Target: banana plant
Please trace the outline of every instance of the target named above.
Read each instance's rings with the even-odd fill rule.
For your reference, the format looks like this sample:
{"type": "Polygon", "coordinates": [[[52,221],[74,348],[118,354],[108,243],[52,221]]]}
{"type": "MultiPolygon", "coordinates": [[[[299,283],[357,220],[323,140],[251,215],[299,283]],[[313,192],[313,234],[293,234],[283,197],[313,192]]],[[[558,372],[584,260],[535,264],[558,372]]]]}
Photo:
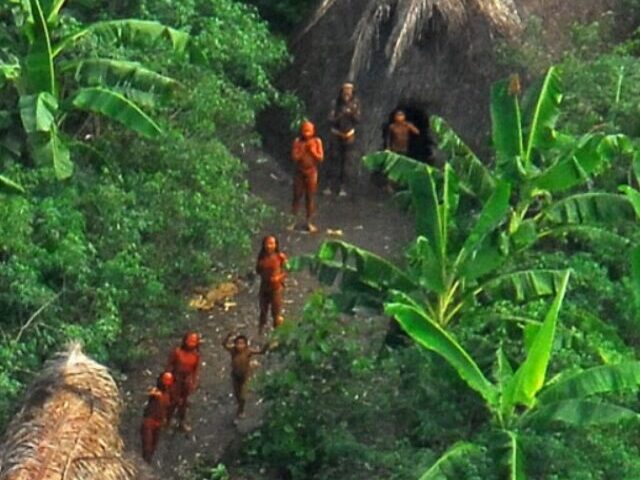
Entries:
{"type": "MultiPolygon", "coordinates": [[[[559,424],[580,428],[594,425],[609,424],[625,420],[636,420],[640,418],[637,412],[599,398],[598,396],[639,390],[640,382],[640,362],[632,361],[623,363],[602,365],[586,369],[561,372],[551,379],[546,378],[552,354],[559,313],[565,296],[570,273],[564,272],[555,297],[544,319],[541,323],[529,347],[524,361],[515,369],[501,348],[497,350],[493,379],[489,378],[450,332],[446,331],[427,311],[402,292],[393,292],[394,299],[386,304],[385,312],[395,318],[406,332],[420,345],[444,358],[467,385],[480,396],[491,415],[493,425],[504,440],[508,453],[508,469],[507,478],[511,480],[525,480],[525,463],[519,439],[527,434],[530,429],[549,429],[559,424]]],[[[466,450],[473,447],[465,443],[466,450]]],[[[461,448],[456,445],[454,453],[461,448]]],[[[451,450],[444,455],[452,455],[451,450]]]]}
{"type": "MultiPolygon", "coordinates": [[[[167,93],[179,85],[174,79],[149,70],[139,63],[109,58],[82,58],[79,47],[86,38],[94,38],[128,45],[165,43],[177,54],[186,53],[189,43],[189,35],[156,22],[131,19],[98,22],[81,28],[69,35],[62,36],[59,29],[61,11],[66,1],[22,0],[9,0],[14,16],[17,41],[10,47],[13,53],[0,58],[0,89],[12,85],[18,101],[6,111],[0,111],[0,116],[18,118],[22,128],[22,136],[32,156],[36,161],[52,164],[57,178],[62,179],[72,176],[73,166],[63,124],[70,111],[77,110],[100,115],[120,123],[126,128],[148,137],[162,134],[161,127],[139,106],[142,98],[148,106],[153,96],[167,93]]],[[[1,142],[5,147],[1,153],[20,157],[22,149],[6,148],[11,142],[1,142]]],[[[7,187],[20,186],[5,177],[2,181],[7,187]]],[[[6,134],[16,135],[4,129],[6,134]]]]}
{"type": "MultiPolygon", "coordinates": [[[[628,240],[616,235],[610,224],[637,221],[637,216],[627,196],[618,193],[594,192],[567,193],[576,187],[589,185],[592,178],[605,170],[619,156],[634,156],[634,146],[626,136],[591,133],[578,137],[555,130],[563,95],[559,74],[553,66],[537,87],[529,90],[521,101],[519,79],[515,77],[498,82],[492,87],[491,104],[492,130],[495,164],[491,169],[466,145],[444,119],[437,117],[432,118],[432,126],[439,139],[439,147],[458,176],[462,193],[486,202],[499,181],[508,181],[512,186],[511,208],[507,232],[516,247],[525,249],[542,237],[575,231],[612,237],[621,244],[628,244],[628,240]]],[[[385,170],[385,165],[401,162],[414,165],[415,161],[405,157],[391,156],[390,152],[378,152],[369,163],[385,170]]]]}
{"type": "Polygon", "coordinates": [[[402,268],[372,253],[345,242],[337,241],[324,242],[315,256],[301,258],[300,264],[309,266],[321,282],[332,285],[339,280],[338,292],[335,297],[339,306],[346,312],[360,306],[382,309],[392,291],[402,291],[415,303],[421,305],[438,324],[445,327],[471,309],[481,297],[483,302],[506,298],[520,302],[555,294],[561,278],[561,272],[553,270],[534,270],[518,271],[497,275],[498,271],[508,257],[502,230],[509,211],[510,185],[506,182],[498,182],[463,240],[458,240],[457,229],[460,216],[469,212],[458,212],[460,191],[458,178],[450,166],[445,166],[441,182],[437,181],[438,172],[426,165],[415,162],[406,162],[403,158],[390,154],[384,157],[372,155],[365,160],[372,168],[379,168],[381,161],[390,179],[408,184],[416,216],[417,238],[407,253],[407,265],[402,268]]]}

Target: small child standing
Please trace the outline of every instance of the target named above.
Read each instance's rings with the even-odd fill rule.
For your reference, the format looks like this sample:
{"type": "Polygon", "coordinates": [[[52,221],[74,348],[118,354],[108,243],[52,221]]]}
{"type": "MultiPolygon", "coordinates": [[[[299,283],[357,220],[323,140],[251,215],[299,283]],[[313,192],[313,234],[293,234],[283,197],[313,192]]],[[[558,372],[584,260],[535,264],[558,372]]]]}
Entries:
{"type": "Polygon", "coordinates": [[[264,354],[267,350],[266,346],[260,349],[250,347],[246,336],[229,333],[221,345],[231,354],[231,376],[234,395],[237,403],[236,420],[243,417],[245,409],[247,393],[247,386],[252,372],[251,360],[251,356],[264,354]]]}
{"type": "Polygon", "coordinates": [[[275,329],[283,323],[282,308],[284,292],[284,281],[287,275],[285,268],[287,261],[287,257],[284,253],[280,252],[279,243],[276,237],[271,234],[263,238],[262,245],[257,261],[256,272],[261,278],[259,297],[260,314],[259,321],[259,332],[262,336],[266,323],[270,307],[273,320],[273,325],[275,329]]]}
{"type": "Polygon", "coordinates": [[[388,127],[386,140],[387,148],[393,152],[403,155],[407,155],[409,151],[411,136],[416,136],[420,135],[420,130],[410,122],[407,121],[405,113],[401,110],[397,110],[394,114],[393,121],[388,127]]]}
{"type": "Polygon", "coordinates": [[[168,425],[171,419],[172,401],[171,391],[174,384],[174,377],[172,373],[168,372],[164,372],[158,378],[156,387],[152,388],[149,392],[148,402],[143,415],[143,420],[141,428],[143,459],[148,463],[150,463],[157,447],[159,439],[160,430],[168,425]]]}
{"type": "MultiPolygon", "coordinates": [[[[293,184],[293,191],[292,214],[297,217],[301,199],[305,195],[306,219],[306,226],[308,231],[312,233],[317,232],[317,227],[311,222],[316,209],[315,198],[318,182],[318,166],[324,159],[323,145],[321,139],[317,137],[314,124],[308,121],[306,121],[301,124],[300,135],[293,141],[291,157],[296,166],[296,171],[293,184]]],[[[294,224],[289,228],[293,230],[296,224],[294,219],[294,224]]]]}

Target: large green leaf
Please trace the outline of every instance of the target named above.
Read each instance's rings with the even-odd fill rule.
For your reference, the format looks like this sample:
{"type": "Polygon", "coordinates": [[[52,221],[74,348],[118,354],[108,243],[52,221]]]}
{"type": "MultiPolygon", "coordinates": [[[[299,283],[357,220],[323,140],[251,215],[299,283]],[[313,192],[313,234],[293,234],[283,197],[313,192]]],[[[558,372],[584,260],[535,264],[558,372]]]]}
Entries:
{"type": "Polygon", "coordinates": [[[562,423],[576,427],[587,427],[597,425],[612,424],[627,420],[637,420],[640,418],[637,413],[629,409],[608,403],[586,400],[574,399],[551,403],[540,407],[522,417],[521,422],[524,425],[530,425],[547,428],[554,423],[562,423]]]}
{"type": "Polygon", "coordinates": [[[512,409],[516,405],[533,406],[537,392],[543,387],[554,341],[558,315],[564,299],[570,274],[566,272],[556,296],[536,336],[525,360],[517,370],[505,390],[504,400],[505,408],[504,414],[510,414],[512,409]]]}
{"type": "Polygon", "coordinates": [[[545,387],[538,395],[538,400],[541,404],[545,404],[562,400],[582,398],[598,394],[611,393],[619,393],[625,391],[636,391],[640,385],[640,362],[635,361],[612,365],[604,365],[590,368],[567,376],[561,377],[556,381],[545,387]]]}
{"type": "Polygon", "coordinates": [[[504,220],[509,207],[509,201],[511,189],[509,184],[505,182],[499,182],[496,187],[492,195],[484,206],[475,224],[458,254],[455,264],[456,271],[462,271],[465,267],[465,263],[474,256],[485,240],[500,224],[504,220]]]}
{"type": "Polygon", "coordinates": [[[394,288],[408,293],[418,288],[411,278],[394,265],[383,258],[345,242],[339,241],[327,241],[322,244],[315,256],[305,256],[294,259],[290,262],[291,268],[296,269],[307,267],[323,284],[332,285],[338,280],[341,305],[345,311],[351,311],[353,307],[358,305],[381,308],[387,296],[387,292],[394,288]]]}
{"type": "Polygon", "coordinates": [[[170,44],[175,53],[184,53],[191,37],[186,33],[169,27],[154,21],[135,19],[122,19],[97,22],[66,38],[53,49],[53,55],[57,56],[66,49],[72,47],[85,36],[92,35],[104,41],[135,46],[147,47],[161,42],[170,44]]]}
{"type": "Polygon", "coordinates": [[[548,71],[542,83],[527,126],[529,131],[526,146],[526,152],[524,156],[525,166],[530,166],[533,160],[533,152],[539,148],[549,144],[553,136],[553,132],[558,117],[560,113],[560,104],[563,97],[562,92],[562,88],[559,76],[555,67],[551,67],[548,71]]]}
{"type": "Polygon", "coordinates": [[[61,180],[68,178],[73,174],[73,165],[70,158],[70,151],[64,141],[59,135],[56,129],[48,133],[49,138],[42,143],[36,146],[34,153],[37,160],[42,163],[49,163],[53,164],[56,177],[61,180]]]}
{"type": "Polygon", "coordinates": [[[591,175],[598,172],[610,159],[603,152],[602,143],[614,143],[617,136],[605,136],[589,134],[579,140],[576,140],[576,149],[570,152],[566,157],[561,159],[530,182],[534,188],[556,192],[565,191],[583,183],[589,179],[591,175]]]}
{"type": "Polygon", "coordinates": [[[49,132],[55,129],[55,118],[58,107],[58,103],[55,97],[47,92],[41,92],[37,94],[21,96],[19,100],[19,107],[22,123],[25,131],[30,134],[38,132],[49,132]]]}
{"type": "Polygon", "coordinates": [[[495,83],[492,88],[491,93],[491,103],[492,137],[497,156],[500,162],[510,161],[515,159],[524,157],[524,148],[523,141],[522,122],[518,96],[518,92],[512,91],[511,86],[511,80],[507,79],[495,83]]]}
{"type": "Polygon", "coordinates": [[[24,189],[21,185],[5,176],[0,175],[0,189],[3,188],[14,192],[25,193],[24,189]]]}
{"type": "Polygon", "coordinates": [[[172,78],[159,74],[142,66],[140,63],[128,61],[103,58],[95,58],[70,63],[67,68],[71,67],[75,68],[75,77],[78,82],[85,85],[134,88],[140,90],[164,95],[172,92],[180,84],[172,78]]]}
{"type": "Polygon", "coordinates": [[[431,119],[431,126],[438,139],[438,148],[445,154],[447,161],[451,166],[455,172],[460,184],[461,189],[467,193],[476,196],[483,202],[487,200],[493,192],[495,185],[495,180],[491,172],[464,142],[460,138],[450,126],[441,117],[433,116],[431,119]]]}
{"type": "Polygon", "coordinates": [[[120,123],[126,127],[139,133],[146,136],[153,137],[163,132],[158,125],[135,104],[121,94],[104,88],[96,87],[79,89],[73,99],[73,105],[79,109],[101,114],[120,123]]]}
{"type": "Polygon", "coordinates": [[[479,447],[473,444],[465,442],[460,442],[453,445],[420,477],[420,480],[455,480],[449,476],[449,470],[453,464],[461,459],[466,458],[470,455],[479,451],[479,447]]]}
{"type": "Polygon", "coordinates": [[[53,24],[57,23],[59,13],[62,8],[67,0],[44,0],[43,4],[47,19],[47,24],[53,24]]]}
{"type": "Polygon", "coordinates": [[[28,53],[24,60],[26,80],[30,93],[45,92],[55,95],[55,75],[50,35],[46,20],[45,13],[39,0],[30,0],[30,6],[32,11],[34,23],[33,26],[33,37],[30,43],[28,53]]]}
{"type": "Polygon", "coordinates": [[[498,393],[496,388],[485,376],[471,357],[457,341],[423,311],[406,303],[395,302],[386,304],[385,312],[394,317],[408,334],[419,344],[443,357],[456,371],[461,378],[473,389],[482,396],[489,406],[495,406],[498,400],[498,393]]]}
{"type": "Polygon", "coordinates": [[[424,163],[419,162],[409,157],[389,151],[380,151],[364,156],[362,160],[365,166],[372,171],[379,171],[383,173],[391,180],[403,186],[408,186],[413,178],[418,174],[424,174],[431,168],[424,163]]]}
{"type": "Polygon", "coordinates": [[[606,223],[618,223],[624,221],[636,221],[636,214],[632,205],[624,195],[608,193],[584,193],[571,196],[556,202],[542,212],[541,217],[543,226],[560,225],[572,225],[606,223]]]}
{"type": "Polygon", "coordinates": [[[640,219],[640,192],[630,186],[626,185],[619,186],[619,189],[626,197],[636,213],[636,217],[640,219]]]}
{"type": "Polygon", "coordinates": [[[407,254],[409,265],[415,272],[415,278],[418,278],[420,286],[431,292],[444,293],[445,289],[441,260],[425,237],[420,236],[409,250],[407,254]]]}
{"type": "Polygon", "coordinates": [[[512,272],[495,277],[483,284],[473,291],[473,295],[481,297],[482,301],[509,300],[519,303],[533,300],[547,296],[557,295],[561,290],[567,271],[563,270],[540,269],[538,270],[528,270],[512,272]]]}

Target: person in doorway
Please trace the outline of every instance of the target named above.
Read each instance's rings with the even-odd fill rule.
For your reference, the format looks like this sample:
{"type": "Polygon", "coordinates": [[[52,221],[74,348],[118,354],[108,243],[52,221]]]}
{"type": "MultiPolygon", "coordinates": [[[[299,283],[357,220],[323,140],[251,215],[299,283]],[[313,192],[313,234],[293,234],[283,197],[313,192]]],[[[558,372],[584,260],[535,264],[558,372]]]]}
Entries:
{"type": "MultiPolygon", "coordinates": [[[[317,228],[312,222],[312,218],[315,212],[316,207],[315,202],[315,194],[317,190],[318,176],[318,166],[324,159],[323,145],[321,139],[317,137],[314,124],[308,121],[306,121],[301,124],[300,135],[293,141],[291,157],[296,166],[296,172],[294,178],[293,191],[292,214],[297,217],[302,197],[305,196],[306,218],[306,226],[308,231],[312,233],[317,232],[317,228]]],[[[296,219],[289,229],[293,230],[296,224],[296,219]]]]}
{"type": "Polygon", "coordinates": [[[269,235],[263,238],[261,249],[258,256],[256,267],[256,273],[260,276],[261,280],[259,295],[260,316],[259,319],[259,333],[262,335],[266,326],[269,309],[271,309],[274,329],[280,326],[284,321],[282,314],[282,308],[284,292],[284,281],[287,275],[285,269],[287,261],[287,256],[280,251],[278,239],[274,235],[269,235]]]}
{"type": "Polygon", "coordinates": [[[221,345],[231,354],[231,376],[234,395],[237,403],[236,420],[240,418],[244,417],[247,394],[247,388],[252,369],[251,358],[255,355],[261,355],[267,352],[267,347],[259,348],[251,348],[246,336],[229,333],[221,345]]]}
{"type": "Polygon", "coordinates": [[[185,432],[191,431],[191,427],[186,420],[187,412],[189,405],[189,397],[197,390],[199,383],[200,364],[201,362],[199,348],[201,343],[201,339],[199,334],[195,332],[187,332],[183,337],[181,345],[173,350],[168,359],[166,370],[172,373],[175,378],[175,382],[172,392],[172,414],[174,409],[177,411],[178,428],[185,432]]]}
{"type": "Polygon", "coordinates": [[[393,117],[393,120],[388,127],[387,132],[386,144],[388,149],[391,151],[405,156],[409,154],[411,136],[420,136],[420,130],[412,123],[407,120],[404,111],[400,110],[396,110],[393,117]]]}
{"type": "Polygon", "coordinates": [[[148,402],[144,411],[141,429],[143,459],[148,463],[150,463],[157,447],[161,429],[167,426],[170,420],[172,401],[172,397],[171,392],[174,385],[174,377],[172,373],[168,372],[164,372],[158,378],[156,387],[152,388],[149,392],[148,402]]]}
{"type": "Polygon", "coordinates": [[[353,181],[353,173],[355,158],[356,127],[362,117],[358,98],[356,97],[354,83],[348,82],[343,84],[329,116],[331,127],[330,147],[331,161],[329,172],[328,184],[323,193],[328,195],[332,193],[332,188],[338,191],[339,196],[347,196],[345,187],[353,181]]]}

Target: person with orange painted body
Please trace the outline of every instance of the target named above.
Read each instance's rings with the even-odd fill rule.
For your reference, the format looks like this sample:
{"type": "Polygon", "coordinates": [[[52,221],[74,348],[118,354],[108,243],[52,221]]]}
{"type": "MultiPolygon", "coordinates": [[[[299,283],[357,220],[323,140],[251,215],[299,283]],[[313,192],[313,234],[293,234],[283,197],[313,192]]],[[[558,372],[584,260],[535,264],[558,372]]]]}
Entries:
{"type": "Polygon", "coordinates": [[[175,381],[173,374],[169,372],[165,372],[158,377],[157,386],[150,390],[147,404],[143,416],[143,420],[141,428],[142,446],[142,454],[145,461],[150,463],[157,447],[159,439],[160,430],[169,424],[172,407],[172,396],[171,392],[175,381]]]}
{"type": "Polygon", "coordinates": [[[259,321],[259,332],[261,336],[267,323],[267,318],[270,307],[273,320],[273,325],[275,329],[283,323],[282,308],[284,292],[284,281],[287,275],[285,268],[287,261],[287,257],[284,253],[280,252],[278,240],[275,236],[270,235],[263,238],[262,246],[258,258],[256,268],[256,272],[261,278],[259,297],[260,314],[259,321]]]}
{"type": "MultiPolygon", "coordinates": [[[[306,208],[306,225],[309,232],[314,233],[318,231],[311,221],[316,209],[315,198],[318,182],[318,166],[324,159],[324,153],[322,141],[316,134],[315,125],[308,121],[306,121],[301,124],[300,135],[293,141],[291,157],[296,166],[296,172],[293,185],[292,215],[297,216],[302,197],[305,196],[306,208]]],[[[289,228],[291,229],[295,228],[295,223],[289,228]]]]}
{"type": "Polygon", "coordinates": [[[175,382],[172,392],[172,415],[174,408],[177,412],[178,427],[185,432],[189,432],[192,429],[186,421],[186,416],[189,404],[189,397],[197,388],[199,383],[200,363],[200,357],[199,348],[201,341],[199,334],[194,332],[189,332],[184,335],[181,346],[174,349],[169,357],[166,370],[172,372],[175,378],[175,382]]]}
{"type": "Polygon", "coordinates": [[[261,355],[266,353],[268,347],[258,348],[250,347],[247,337],[243,335],[236,335],[229,333],[221,345],[231,354],[231,375],[234,394],[237,404],[236,419],[244,417],[247,393],[247,386],[252,372],[251,358],[256,355],[261,355]]]}

